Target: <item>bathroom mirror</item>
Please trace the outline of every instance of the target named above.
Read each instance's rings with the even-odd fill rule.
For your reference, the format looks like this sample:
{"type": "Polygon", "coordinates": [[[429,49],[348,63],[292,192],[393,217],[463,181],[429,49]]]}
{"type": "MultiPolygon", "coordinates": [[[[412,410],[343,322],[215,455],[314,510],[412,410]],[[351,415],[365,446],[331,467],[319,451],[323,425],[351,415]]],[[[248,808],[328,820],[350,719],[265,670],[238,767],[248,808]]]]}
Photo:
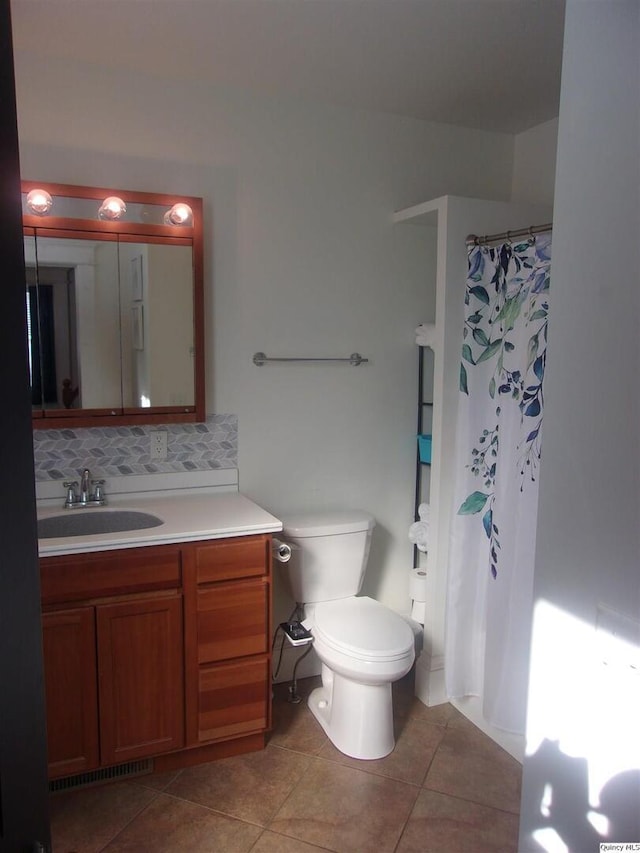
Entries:
{"type": "Polygon", "coordinates": [[[22,182],[27,317],[34,428],[202,421],[205,417],[203,356],[202,199],[88,187],[22,182]],[[50,201],[34,209],[28,194],[36,188],[48,194],[50,201]],[[116,197],[126,209],[98,214],[105,199],[116,197]]]}

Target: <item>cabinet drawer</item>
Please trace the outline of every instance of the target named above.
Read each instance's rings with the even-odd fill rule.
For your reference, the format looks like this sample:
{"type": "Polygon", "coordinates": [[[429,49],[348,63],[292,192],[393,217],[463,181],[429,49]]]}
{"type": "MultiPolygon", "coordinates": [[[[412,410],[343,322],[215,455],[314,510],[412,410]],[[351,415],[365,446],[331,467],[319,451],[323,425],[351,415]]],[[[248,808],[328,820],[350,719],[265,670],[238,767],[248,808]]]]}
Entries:
{"type": "Polygon", "coordinates": [[[62,556],[44,557],[40,562],[42,604],[49,604],[74,601],[98,597],[174,588],[181,586],[181,559],[179,547],[163,546],[148,547],[62,556]]]}
{"type": "Polygon", "coordinates": [[[232,658],[265,653],[267,649],[267,636],[268,614],[267,586],[263,581],[258,580],[219,585],[211,589],[199,590],[197,594],[197,629],[198,663],[208,663],[232,658]]]}
{"type": "Polygon", "coordinates": [[[220,541],[205,545],[200,545],[195,549],[196,575],[198,584],[218,581],[231,580],[247,577],[264,576],[268,570],[268,537],[260,535],[220,541]]]}
{"type": "Polygon", "coordinates": [[[200,742],[266,729],[268,725],[268,701],[267,696],[269,672],[267,658],[201,668],[199,676],[198,717],[198,738],[200,742]]]}

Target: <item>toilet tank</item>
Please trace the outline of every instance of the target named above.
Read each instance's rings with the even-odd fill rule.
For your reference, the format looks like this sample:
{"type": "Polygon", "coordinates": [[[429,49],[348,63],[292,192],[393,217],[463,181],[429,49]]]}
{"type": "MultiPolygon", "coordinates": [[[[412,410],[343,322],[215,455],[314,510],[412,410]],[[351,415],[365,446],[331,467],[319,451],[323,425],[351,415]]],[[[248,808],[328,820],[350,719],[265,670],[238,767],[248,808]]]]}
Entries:
{"type": "Polygon", "coordinates": [[[364,577],[375,519],[364,511],[353,510],[299,514],[283,519],[283,532],[280,537],[292,546],[292,558],[283,566],[286,570],[292,595],[296,602],[308,604],[344,598],[355,595],[360,591],[364,577]]]}

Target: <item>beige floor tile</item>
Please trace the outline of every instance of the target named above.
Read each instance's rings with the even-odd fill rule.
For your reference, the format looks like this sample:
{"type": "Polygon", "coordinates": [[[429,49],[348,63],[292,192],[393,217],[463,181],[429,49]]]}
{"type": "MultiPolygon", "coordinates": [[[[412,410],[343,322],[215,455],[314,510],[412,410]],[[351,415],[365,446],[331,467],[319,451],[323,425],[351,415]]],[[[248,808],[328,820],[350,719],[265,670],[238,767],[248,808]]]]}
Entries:
{"type": "Polygon", "coordinates": [[[452,705],[450,705],[451,710],[451,714],[447,724],[450,727],[470,727],[477,728],[468,718],[452,705]]]}
{"type": "Polygon", "coordinates": [[[269,745],[264,750],[184,769],[175,781],[167,786],[166,793],[197,803],[240,819],[265,826],[287,798],[307,768],[310,757],[269,745]]]}
{"type": "Polygon", "coordinates": [[[516,853],[518,839],[518,819],[515,815],[424,789],[420,794],[397,847],[396,853],[516,853]]]}
{"type": "Polygon", "coordinates": [[[179,853],[185,851],[203,853],[248,853],[261,832],[259,827],[223,816],[201,806],[161,794],[105,848],[105,853],[179,853]]]}
{"type": "Polygon", "coordinates": [[[119,782],[53,795],[50,799],[50,813],[53,853],[97,853],[158,795],[155,792],[129,783],[119,782]]]}
{"type": "Polygon", "coordinates": [[[306,773],[270,824],[268,829],[341,853],[360,853],[393,851],[419,792],[417,787],[316,758],[310,762],[306,773]]]}
{"type": "Polygon", "coordinates": [[[448,703],[432,706],[424,705],[418,698],[414,697],[408,708],[407,717],[413,719],[419,719],[425,722],[443,727],[449,726],[457,713],[456,709],[448,703]]]}
{"type": "Polygon", "coordinates": [[[265,830],[256,843],[251,849],[251,853],[317,853],[328,849],[305,843],[305,842],[265,830]]]}
{"type": "Polygon", "coordinates": [[[447,702],[436,706],[428,706],[422,703],[415,695],[415,675],[413,669],[407,676],[392,684],[394,716],[397,731],[405,719],[419,719],[434,725],[447,726],[454,715],[458,713],[454,707],[447,702]]]}
{"type": "MultiPolygon", "coordinates": [[[[298,690],[303,700],[299,703],[291,703],[287,701],[286,692],[280,690],[274,698],[273,707],[273,728],[269,740],[271,744],[307,754],[317,754],[327,741],[326,735],[307,707],[306,701],[308,695],[311,691],[308,684],[298,690]]],[[[313,681],[315,687],[317,679],[305,679],[305,682],[313,681]]]]}
{"type": "Polygon", "coordinates": [[[516,760],[467,721],[467,723],[448,727],[423,784],[426,788],[517,814],[519,814],[522,768],[516,760]]]}
{"type": "Polygon", "coordinates": [[[163,791],[180,774],[181,770],[175,770],[158,773],[153,773],[130,780],[132,784],[139,785],[143,787],[150,788],[156,791],[163,791]]]}
{"type": "Polygon", "coordinates": [[[409,783],[421,785],[445,732],[444,728],[426,723],[416,718],[408,718],[403,722],[392,753],[381,759],[363,761],[348,757],[335,748],[329,740],[317,755],[319,757],[361,770],[409,783]]]}

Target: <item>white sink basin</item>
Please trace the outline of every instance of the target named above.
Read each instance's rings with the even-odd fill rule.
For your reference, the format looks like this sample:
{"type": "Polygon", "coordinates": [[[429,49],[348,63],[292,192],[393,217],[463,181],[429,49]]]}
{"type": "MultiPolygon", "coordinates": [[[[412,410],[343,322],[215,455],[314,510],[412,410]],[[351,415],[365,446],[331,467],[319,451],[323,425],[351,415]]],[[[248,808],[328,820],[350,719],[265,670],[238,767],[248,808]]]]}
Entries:
{"type": "Polygon", "coordinates": [[[151,528],[159,526],[164,523],[162,519],[149,513],[133,510],[76,509],[67,511],[63,514],[37,519],[38,539],[46,539],[110,533],[151,528]]]}

